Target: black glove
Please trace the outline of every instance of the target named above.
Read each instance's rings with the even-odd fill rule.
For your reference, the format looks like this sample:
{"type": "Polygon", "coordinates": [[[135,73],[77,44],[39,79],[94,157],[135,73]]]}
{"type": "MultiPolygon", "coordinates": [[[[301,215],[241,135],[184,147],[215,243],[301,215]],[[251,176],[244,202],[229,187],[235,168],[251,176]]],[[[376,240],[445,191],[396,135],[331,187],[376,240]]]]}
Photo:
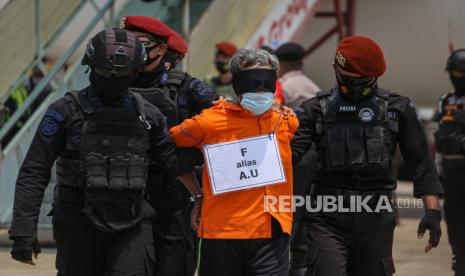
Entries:
{"type": "Polygon", "coordinates": [[[436,209],[427,209],[425,210],[425,214],[424,216],[420,222],[417,233],[421,236],[423,236],[426,230],[427,229],[428,229],[430,233],[430,237],[429,242],[434,247],[436,247],[439,243],[442,231],[441,230],[440,224],[441,218],[441,211],[436,209]]]}
{"type": "Polygon", "coordinates": [[[11,251],[12,258],[19,261],[27,261],[32,260],[32,257],[33,253],[36,255],[40,253],[41,251],[39,243],[37,237],[16,237],[11,239],[13,239],[13,247],[11,251]]]}

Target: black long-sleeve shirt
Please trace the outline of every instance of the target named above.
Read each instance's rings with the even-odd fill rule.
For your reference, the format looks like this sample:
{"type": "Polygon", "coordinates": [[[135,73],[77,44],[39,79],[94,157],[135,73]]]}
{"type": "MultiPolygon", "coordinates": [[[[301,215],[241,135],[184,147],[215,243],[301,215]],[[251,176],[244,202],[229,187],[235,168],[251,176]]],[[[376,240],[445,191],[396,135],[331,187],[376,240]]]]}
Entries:
{"type": "MultiPolygon", "coordinates": [[[[45,189],[49,183],[53,164],[59,155],[66,154],[66,145],[73,144],[78,147],[81,135],[82,120],[76,105],[70,95],[66,95],[50,105],[43,118],[36,133],[19,173],[16,185],[13,212],[13,222],[9,232],[11,237],[30,237],[36,232],[38,217],[45,189]]],[[[153,160],[168,173],[174,175],[176,171],[177,161],[174,144],[167,131],[166,119],[156,107],[146,102],[145,107],[146,117],[151,125],[149,136],[150,147],[149,152],[153,160]]],[[[96,107],[102,104],[98,98],[88,88],[78,93],[85,93],[90,103],[96,107]]],[[[135,104],[132,96],[124,96],[117,105],[121,105],[125,108],[135,110],[135,104]]]]}
{"type": "MultiPolygon", "coordinates": [[[[430,194],[442,194],[442,188],[440,184],[438,176],[427,142],[422,125],[412,102],[406,97],[391,92],[388,99],[388,111],[391,112],[394,120],[398,120],[398,131],[393,133],[395,138],[394,140],[398,145],[405,161],[413,176],[414,190],[414,196],[419,197],[430,194]]],[[[390,172],[351,172],[337,173],[326,171],[323,165],[317,172],[313,180],[314,183],[338,188],[360,190],[392,190],[396,188],[396,179],[390,172]]],[[[316,122],[317,118],[322,116],[319,98],[315,97],[303,103],[296,111],[300,122],[300,126],[295,134],[291,144],[293,155],[293,161],[295,165],[310,148],[312,143],[317,143],[321,138],[316,129],[317,125],[316,122]]],[[[338,93],[337,88],[332,90],[332,93],[338,93]]]]}

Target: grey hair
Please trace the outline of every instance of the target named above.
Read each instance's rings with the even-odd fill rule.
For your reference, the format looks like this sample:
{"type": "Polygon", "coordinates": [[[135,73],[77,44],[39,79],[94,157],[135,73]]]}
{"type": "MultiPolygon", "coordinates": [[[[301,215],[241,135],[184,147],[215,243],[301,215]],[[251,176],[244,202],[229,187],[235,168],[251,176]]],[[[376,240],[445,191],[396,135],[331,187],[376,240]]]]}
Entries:
{"type": "Polygon", "coordinates": [[[274,71],[279,71],[279,64],[278,60],[275,56],[264,50],[251,48],[239,48],[236,52],[230,61],[230,71],[233,73],[237,73],[246,69],[253,66],[261,66],[270,65],[274,71]]]}

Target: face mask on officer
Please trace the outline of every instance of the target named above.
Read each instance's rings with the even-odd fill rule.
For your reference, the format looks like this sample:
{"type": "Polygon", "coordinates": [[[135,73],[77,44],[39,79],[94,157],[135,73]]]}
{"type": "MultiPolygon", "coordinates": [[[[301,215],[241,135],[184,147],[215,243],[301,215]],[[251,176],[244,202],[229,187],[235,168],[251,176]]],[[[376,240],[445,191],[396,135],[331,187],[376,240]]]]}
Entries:
{"type": "Polygon", "coordinates": [[[349,76],[336,66],[334,67],[335,69],[336,77],[339,87],[341,93],[346,97],[356,102],[361,100],[372,95],[373,95],[376,86],[376,82],[377,78],[371,77],[361,77],[349,76]]]}
{"type": "Polygon", "coordinates": [[[163,58],[167,51],[167,43],[158,38],[151,37],[145,33],[136,31],[133,33],[139,38],[143,45],[147,54],[147,57],[145,61],[145,72],[151,72],[157,69],[161,66],[164,66],[164,63],[162,62],[163,58]]]}
{"type": "Polygon", "coordinates": [[[240,105],[245,109],[258,116],[272,108],[274,100],[274,92],[276,88],[276,80],[277,78],[275,70],[265,69],[247,69],[233,74],[233,87],[236,94],[240,96],[240,105]]]}
{"type": "Polygon", "coordinates": [[[454,87],[455,91],[456,94],[461,95],[465,95],[465,72],[463,71],[458,71],[452,70],[454,71],[450,71],[449,74],[451,82],[454,87]]]}

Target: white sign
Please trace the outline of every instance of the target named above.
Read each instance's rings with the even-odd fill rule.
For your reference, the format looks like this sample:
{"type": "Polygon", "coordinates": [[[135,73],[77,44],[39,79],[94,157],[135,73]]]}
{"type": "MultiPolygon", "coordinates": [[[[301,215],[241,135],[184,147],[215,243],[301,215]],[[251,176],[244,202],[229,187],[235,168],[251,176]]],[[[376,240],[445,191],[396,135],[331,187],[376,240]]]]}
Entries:
{"type": "Polygon", "coordinates": [[[274,5],[262,21],[256,31],[249,40],[245,46],[250,47],[259,48],[265,45],[275,49],[283,43],[296,40],[310,23],[313,18],[317,8],[321,1],[317,0],[278,0],[274,5]]]}
{"type": "Polygon", "coordinates": [[[216,195],[228,192],[265,186],[285,182],[286,178],[279,151],[276,139],[274,134],[260,136],[234,141],[208,145],[204,146],[204,152],[213,195],[216,195]]]}

